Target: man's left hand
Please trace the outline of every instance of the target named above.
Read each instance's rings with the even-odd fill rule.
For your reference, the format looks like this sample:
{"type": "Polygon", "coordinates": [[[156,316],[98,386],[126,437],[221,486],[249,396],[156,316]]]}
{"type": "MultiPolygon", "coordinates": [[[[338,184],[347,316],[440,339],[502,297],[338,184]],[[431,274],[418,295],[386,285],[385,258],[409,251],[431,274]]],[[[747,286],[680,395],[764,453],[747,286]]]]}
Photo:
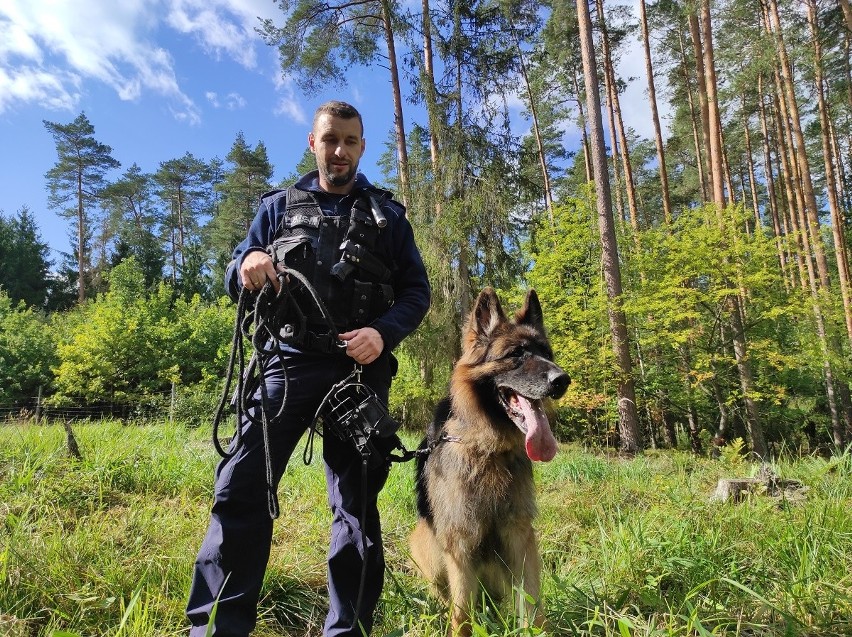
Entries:
{"type": "Polygon", "coordinates": [[[347,341],[346,354],[351,357],[358,363],[364,365],[374,362],[382,352],[384,348],[384,342],[379,332],[373,328],[369,327],[365,327],[346,332],[339,335],[340,340],[347,341]]]}

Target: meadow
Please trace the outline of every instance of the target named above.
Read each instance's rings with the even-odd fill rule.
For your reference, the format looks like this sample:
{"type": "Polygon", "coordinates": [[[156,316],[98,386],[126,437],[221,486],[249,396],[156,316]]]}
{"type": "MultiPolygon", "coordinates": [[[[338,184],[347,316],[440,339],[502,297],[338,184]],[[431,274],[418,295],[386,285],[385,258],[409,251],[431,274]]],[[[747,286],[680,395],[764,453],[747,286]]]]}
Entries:
{"type": "MultiPolygon", "coordinates": [[[[779,458],[771,466],[780,477],[802,481],[808,492],[797,500],[756,494],[739,503],[713,501],[712,495],[719,478],[752,476],[758,468],[731,449],[714,461],[675,451],[649,451],[632,459],[565,444],[553,462],[536,466],[540,514],[537,524],[544,561],[544,606],[550,635],[672,636],[676,635],[821,636],[852,635],[852,456],[779,458]]],[[[82,458],[69,457],[62,426],[7,423],[0,427],[0,635],[12,637],[173,636],[187,633],[183,610],[195,553],[204,533],[211,500],[212,474],[217,458],[206,428],[193,429],[169,423],[141,426],[107,421],[73,425],[82,458]]],[[[273,549],[262,598],[256,637],[320,635],[325,611],[325,558],[328,521],[323,475],[317,460],[305,467],[298,449],[279,488],[282,517],[276,523],[273,549]]],[[[444,606],[434,598],[412,568],[406,542],[415,520],[412,464],[396,465],[381,498],[388,564],[385,589],[373,634],[378,637],[443,635],[446,628],[444,606]]],[[[520,628],[510,611],[489,604],[477,617],[476,636],[538,635],[537,630],[520,628]]],[[[409,448],[417,443],[413,433],[405,439],[409,448]]]]}

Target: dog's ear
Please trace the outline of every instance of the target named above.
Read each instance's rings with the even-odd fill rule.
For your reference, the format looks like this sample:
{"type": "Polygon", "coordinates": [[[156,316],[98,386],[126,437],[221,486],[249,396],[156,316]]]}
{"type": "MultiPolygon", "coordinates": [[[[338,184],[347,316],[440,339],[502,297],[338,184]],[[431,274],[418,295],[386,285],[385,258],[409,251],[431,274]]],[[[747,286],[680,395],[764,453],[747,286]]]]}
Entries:
{"type": "Polygon", "coordinates": [[[503,311],[499,300],[496,294],[492,288],[486,287],[479,295],[477,299],[467,327],[468,337],[485,336],[491,335],[496,327],[502,322],[506,321],[506,317],[503,311]]]}
{"type": "Polygon", "coordinates": [[[537,294],[534,289],[530,289],[527,294],[524,305],[516,314],[515,319],[516,323],[529,325],[538,330],[544,333],[544,327],[543,312],[537,294]]]}

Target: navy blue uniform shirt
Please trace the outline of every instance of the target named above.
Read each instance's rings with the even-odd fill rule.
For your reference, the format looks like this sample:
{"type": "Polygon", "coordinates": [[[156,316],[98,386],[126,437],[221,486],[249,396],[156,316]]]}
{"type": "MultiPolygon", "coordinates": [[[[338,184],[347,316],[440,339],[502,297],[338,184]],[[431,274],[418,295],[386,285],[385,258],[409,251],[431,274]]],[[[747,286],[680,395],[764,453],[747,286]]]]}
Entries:
{"type": "MultiPolygon", "coordinates": [[[[388,264],[393,272],[394,303],[385,313],[369,325],[381,334],[384,344],[383,354],[390,353],[405,337],[416,329],[428,310],[430,302],[430,288],[425,268],[415,242],[412,229],[401,204],[387,198],[381,208],[388,222],[378,237],[384,244],[382,252],[391,256],[393,263],[388,264]]],[[[265,250],[272,242],[286,210],[286,189],[265,194],[246,237],[235,249],[225,274],[225,289],[232,299],[237,300],[242,286],[238,271],[246,254],[258,250],[265,250]]],[[[324,213],[332,215],[348,215],[354,201],[364,190],[380,196],[385,192],[374,187],[361,172],[357,174],[353,191],[344,196],[327,193],[320,188],[317,170],[303,176],[294,187],[313,193],[324,213]]]]}

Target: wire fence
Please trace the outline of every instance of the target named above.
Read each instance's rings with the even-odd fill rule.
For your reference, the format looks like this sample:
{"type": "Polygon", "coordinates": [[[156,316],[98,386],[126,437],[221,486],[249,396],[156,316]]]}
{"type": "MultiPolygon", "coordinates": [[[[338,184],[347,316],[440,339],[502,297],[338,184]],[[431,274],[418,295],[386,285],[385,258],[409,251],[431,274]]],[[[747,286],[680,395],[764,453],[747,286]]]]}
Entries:
{"type": "Polygon", "coordinates": [[[12,403],[0,403],[0,423],[21,422],[31,422],[36,423],[57,421],[106,420],[120,420],[127,423],[178,420],[192,424],[202,424],[212,416],[218,396],[218,392],[179,391],[173,385],[171,390],[147,395],[136,401],[117,402],[106,400],[94,402],[89,398],[64,396],[61,404],[55,404],[47,397],[40,395],[12,403]]]}

